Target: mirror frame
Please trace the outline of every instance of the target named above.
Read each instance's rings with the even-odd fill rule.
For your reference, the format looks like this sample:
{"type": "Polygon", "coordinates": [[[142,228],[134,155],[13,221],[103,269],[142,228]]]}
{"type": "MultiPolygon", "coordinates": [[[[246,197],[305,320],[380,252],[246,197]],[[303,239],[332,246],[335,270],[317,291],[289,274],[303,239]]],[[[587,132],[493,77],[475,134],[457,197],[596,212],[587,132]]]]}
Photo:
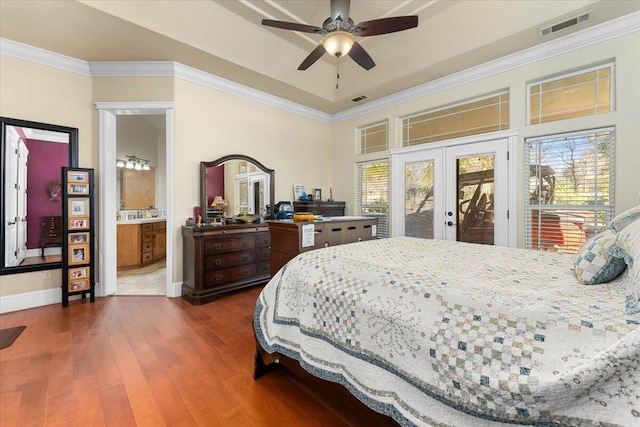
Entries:
{"type": "Polygon", "coordinates": [[[260,169],[264,172],[269,174],[270,176],[269,192],[271,209],[269,215],[265,215],[264,219],[271,219],[273,214],[273,209],[275,193],[275,170],[268,168],[254,158],[245,155],[237,154],[231,154],[212,161],[200,163],[201,193],[201,201],[200,199],[201,212],[204,214],[207,208],[206,175],[206,168],[218,166],[230,160],[238,160],[250,162],[260,169]]]}
{"type": "MultiPolygon", "coordinates": [[[[6,117],[0,117],[0,187],[3,195],[0,208],[1,217],[5,219],[5,206],[4,193],[6,166],[6,126],[12,126],[25,127],[69,134],[69,146],[68,165],[64,166],[74,167],[78,167],[78,128],[74,128],[63,126],[30,121],[10,118],[6,117]]],[[[47,270],[62,268],[62,261],[36,264],[32,265],[5,267],[5,229],[3,220],[3,225],[0,229],[0,275],[16,274],[36,271],[47,270]]]]}

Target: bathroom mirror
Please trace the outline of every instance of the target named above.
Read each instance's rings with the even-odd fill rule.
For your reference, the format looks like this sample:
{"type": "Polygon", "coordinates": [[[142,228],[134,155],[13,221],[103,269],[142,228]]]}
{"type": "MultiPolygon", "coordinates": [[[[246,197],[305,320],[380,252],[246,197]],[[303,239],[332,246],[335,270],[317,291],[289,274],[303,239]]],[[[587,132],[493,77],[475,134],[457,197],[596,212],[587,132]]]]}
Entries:
{"type": "Polygon", "coordinates": [[[238,215],[259,215],[270,219],[272,210],[266,208],[273,203],[275,190],[274,178],[275,172],[249,156],[234,154],[209,162],[201,162],[201,213],[204,221],[213,221],[220,217],[232,217],[238,215]]]}
{"type": "Polygon", "coordinates": [[[0,208],[4,224],[0,233],[0,274],[11,274],[42,270],[61,268],[61,237],[56,236],[56,230],[61,224],[62,207],[61,170],[63,166],[78,167],[78,129],[57,125],[0,117],[1,164],[0,185],[2,192],[2,204],[0,208]]]}

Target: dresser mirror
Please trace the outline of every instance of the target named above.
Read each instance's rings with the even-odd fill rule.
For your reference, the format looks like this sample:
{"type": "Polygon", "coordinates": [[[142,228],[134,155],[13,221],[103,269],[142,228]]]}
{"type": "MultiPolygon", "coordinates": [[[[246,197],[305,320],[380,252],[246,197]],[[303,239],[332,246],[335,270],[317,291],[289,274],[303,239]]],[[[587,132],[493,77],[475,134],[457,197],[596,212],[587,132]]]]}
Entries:
{"type": "Polygon", "coordinates": [[[249,215],[270,218],[272,210],[268,209],[274,199],[274,170],[266,167],[258,161],[248,156],[235,154],[226,156],[210,162],[201,162],[201,214],[204,222],[215,222],[222,218],[236,217],[249,215]]]}
{"type": "Polygon", "coordinates": [[[57,125],[0,117],[1,164],[0,185],[2,192],[2,204],[0,208],[3,220],[3,225],[0,231],[0,274],[11,274],[42,270],[61,268],[61,258],[62,236],[57,231],[61,224],[62,208],[61,168],[65,166],[78,167],[78,129],[57,125]]]}

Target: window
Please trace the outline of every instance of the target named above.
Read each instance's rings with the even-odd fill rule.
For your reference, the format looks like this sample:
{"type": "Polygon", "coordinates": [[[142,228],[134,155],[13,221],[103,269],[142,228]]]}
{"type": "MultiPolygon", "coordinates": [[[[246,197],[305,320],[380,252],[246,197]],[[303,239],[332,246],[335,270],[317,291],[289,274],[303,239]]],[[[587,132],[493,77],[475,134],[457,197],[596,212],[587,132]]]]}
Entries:
{"type": "Polygon", "coordinates": [[[478,134],[508,129],[509,125],[509,92],[502,92],[490,96],[461,103],[451,107],[444,108],[403,119],[402,124],[403,135],[402,140],[403,146],[409,146],[478,134]]]}
{"type": "Polygon", "coordinates": [[[358,163],[357,168],[358,177],[357,180],[357,211],[359,215],[374,217],[378,217],[377,237],[388,237],[389,189],[389,160],[379,160],[377,161],[358,163]]]}
{"type": "Polygon", "coordinates": [[[601,231],[614,214],[614,158],[615,128],[602,129],[526,139],[526,151],[527,192],[525,209],[526,217],[526,247],[568,253],[575,253],[586,239],[601,231]]]}
{"type": "Polygon", "coordinates": [[[360,153],[363,154],[387,150],[388,148],[388,122],[373,125],[360,129],[360,153]]]}
{"type": "Polygon", "coordinates": [[[528,85],[529,101],[529,115],[528,120],[529,124],[536,124],[565,119],[600,114],[612,111],[613,63],[601,66],[533,83],[528,85]]]}

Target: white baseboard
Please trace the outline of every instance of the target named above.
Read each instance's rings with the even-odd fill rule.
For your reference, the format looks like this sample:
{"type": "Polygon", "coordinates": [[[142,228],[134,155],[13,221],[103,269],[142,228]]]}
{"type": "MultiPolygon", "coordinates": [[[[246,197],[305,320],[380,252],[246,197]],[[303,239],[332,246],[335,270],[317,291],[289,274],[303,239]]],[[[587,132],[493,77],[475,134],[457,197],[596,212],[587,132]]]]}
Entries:
{"type": "MultiPolygon", "coordinates": [[[[62,291],[60,287],[56,288],[4,296],[0,296],[0,314],[49,305],[54,304],[61,304],[62,300],[62,291]]],[[[173,283],[167,287],[167,297],[181,297],[182,283],[173,283]]],[[[70,297],[70,300],[81,297],[78,295],[70,297]]]]}
{"type": "Polygon", "coordinates": [[[167,290],[166,296],[169,297],[181,297],[182,287],[182,283],[173,283],[170,285],[168,285],[167,290]]]}
{"type": "Polygon", "coordinates": [[[53,304],[61,304],[62,300],[62,289],[58,287],[55,288],[5,296],[0,296],[0,314],[27,309],[53,304]]]}

